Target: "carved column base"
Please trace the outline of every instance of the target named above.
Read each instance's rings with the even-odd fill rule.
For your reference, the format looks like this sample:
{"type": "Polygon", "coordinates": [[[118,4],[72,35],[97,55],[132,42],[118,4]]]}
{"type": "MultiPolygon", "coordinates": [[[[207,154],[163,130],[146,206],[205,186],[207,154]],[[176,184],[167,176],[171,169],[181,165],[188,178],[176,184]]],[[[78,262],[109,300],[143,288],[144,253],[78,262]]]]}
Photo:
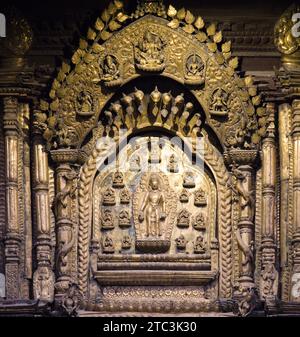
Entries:
{"type": "Polygon", "coordinates": [[[46,302],[52,302],[54,299],[54,289],[55,277],[51,267],[51,248],[52,250],[51,240],[48,235],[39,235],[36,245],[36,251],[38,267],[34,273],[33,278],[33,288],[34,298],[46,302]]]}
{"type": "Polygon", "coordinates": [[[275,266],[276,250],[276,246],[274,242],[274,238],[270,235],[267,235],[262,238],[262,244],[261,248],[262,254],[262,269],[260,277],[260,294],[261,298],[270,304],[275,303],[277,295],[278,289],[278,273],[275,266]]]}
{"type": "Polygon", "coordinates": [[[10,233],[5,237],[5,257],[6,261],[5,265],[6,285],[6,298],[12,300],[19,299],[20,291],[19,286],[20,282],[19,277],[19,260],[20,238],[18,234],[10,233]]]}
{"type": "Polygon", "coordinates": [[[62,301],[62,299],[67,292],[70,287],[71,283],[70,277],[68,276],[61,276],[57,282],[55,284],[55,302],[61,303],[62,301]]]}
{"type": "Polygon", "coordinates": [[[300,301],[300,229],[299,229],[294,233],[292,241],[293,251],[293,266],[291,280],[291,301],[299,303],[300,301]]]}
{"type": "Polygon", "coordinates": [[[251,285],[247,286],[245,283],[244,285],[240,284],[236,286],[235,287],[233,295],[233,300],[234,304],[233,309],[234,314],[238,316],[245,317],[251,315],[251,314],[258,305],[259,301],[258,300],[258,296],[257,291],[255,287],[252,282],[252,287],[251,285]]]}
{"type": "Polygon", "coordinates": [[[300,229],[299,229],[294,233],[292,241],[293,251],[293,270],[296,272],[300,272],[300,229]]]}

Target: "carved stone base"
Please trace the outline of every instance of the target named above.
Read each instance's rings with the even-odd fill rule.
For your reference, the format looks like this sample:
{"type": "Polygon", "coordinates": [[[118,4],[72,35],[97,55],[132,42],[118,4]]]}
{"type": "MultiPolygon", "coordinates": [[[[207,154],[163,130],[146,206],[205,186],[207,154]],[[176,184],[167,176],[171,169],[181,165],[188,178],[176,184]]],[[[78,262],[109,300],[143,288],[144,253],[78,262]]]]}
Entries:
{"type": "Polygon", "coordinates": [[[137,240],[136,243],[136,248],[139,252],[148,253],[164,253],[168,251],[171,243],[170,240],[154,240],[148,239],[150,240],[137,240]]]}

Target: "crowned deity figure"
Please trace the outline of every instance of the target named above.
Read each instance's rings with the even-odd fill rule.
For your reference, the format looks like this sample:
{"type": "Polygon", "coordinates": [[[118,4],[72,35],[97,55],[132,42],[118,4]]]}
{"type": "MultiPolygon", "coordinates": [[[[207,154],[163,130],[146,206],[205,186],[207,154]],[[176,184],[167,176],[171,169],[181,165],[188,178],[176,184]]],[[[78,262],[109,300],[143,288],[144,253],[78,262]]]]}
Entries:
{"type": "Polygon", "coordinates": [[[119,68],[119,64],[115,56],[111,55],[106,55],[101,65],[102,70],[103,74],[103,79],[107,86],[113,86],[121,83],[121,77],[119,68]]]}
{"type": "Polygon", "coordinates": [[[224,116],[228,114],[228,104],[227,102],[228,98],[228,94],[221,88],[217,88],[213,93],[212,97],[211,108],[211,114],[213,115],[224,116]]]}
{"type": "Polygon", "coordinates": [[[188,58],[186,66],[187,75],[191,77],[193,77],[200,76],[203,69],[204,69],[204,65],[201,59],[198,55],[194,54],[188,58]]]}
{"type": "Polygon", "coordinates": [[[164,66],[164,53],[163,51],[165,44],[159,36],[151,31],[147,30],[144,34],[143,38],[139,42],[136,47],[135,54],[137,63],[137,67],[142,70],[148,71],[149,70],[154,71],[163,70],[164,66]]]}
{"type": "Polygon", "coordinates": [[[165,197],[161,189],[159,178],[156,174],[152,174],[149,179],[148,188],[140,209],[139,216],[139,221],[142,222],[145,220],[146,224],[146,237],[153,236],[162,236],[161,222],[166,219],[165,206],[165,197]]]}

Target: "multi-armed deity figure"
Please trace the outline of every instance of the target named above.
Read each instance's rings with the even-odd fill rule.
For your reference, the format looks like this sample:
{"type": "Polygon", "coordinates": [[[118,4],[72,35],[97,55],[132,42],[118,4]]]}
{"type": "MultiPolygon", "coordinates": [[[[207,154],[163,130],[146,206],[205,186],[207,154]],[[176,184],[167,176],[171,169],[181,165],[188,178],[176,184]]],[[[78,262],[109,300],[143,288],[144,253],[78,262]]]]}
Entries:
{"type": "Polygon", "coordinates": [[[142,222],[145,220],[146,224],[146,237],[153,236],[162,236],[161,220],[162,221],[166,220],[165,205],[165,199],[164,195],[161,190],[159,178],[156,174],[152,174],[149,179],[148,187],[148,191],[147,191],[140,209],[139,216],[139,221],[142,222]]]}
{"type": "Polygon", "coordinates": [[[163,70],[164,66],[164,56],[163,49],[165,44],[161,38],[156,34],[148,30],[144,33],[143,37],[135,47],[135,56],[137,63],[137,67],[142,70],[148,71],[149,70],[163,70]]]}

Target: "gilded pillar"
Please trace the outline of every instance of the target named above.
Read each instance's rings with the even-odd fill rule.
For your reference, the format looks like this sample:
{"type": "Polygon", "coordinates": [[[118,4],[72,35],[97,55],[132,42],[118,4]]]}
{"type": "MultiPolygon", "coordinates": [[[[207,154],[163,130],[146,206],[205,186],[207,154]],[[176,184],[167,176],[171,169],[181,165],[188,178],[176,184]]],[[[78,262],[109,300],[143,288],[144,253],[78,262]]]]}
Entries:
{"type": "Polygon", "coordinates": [[[292,104],[292,131],[293,153],[293,235],[292,239],[293,253],[293,260],[292,273],[291,284],[292,282],[291,291],[291,300],[296,302],[300,302],[300,99],[295,99],[292,104]]]}
{"type": "Polygon", "coordinates": [[[233,170],[237,183],[236,187],[239,194],[240,214],[236,236],[240,250],[240,272],[239,283],[243,286],[252,286],[254,282],[254,224],[253,220],[254,214],[254,201],[253,197],[254,185],[253,177],[252,173],[253,169],[250,165],[241,165],[233,170]]]}
{"type": "MultiPolygon", "coordinates": [[[[289,196],[289,207],[293,208],[288,215],[285,210],[284,214],[289,216],[289,220],[281,218],[281,225],[292,222],[292,226],[289,225],[288,228],[281,228],[283,238],[292,245],[291,250],[291,254],[285,254],[292,257],[287,260],[288,266],[285,271],[284,276],[290,280],[285,282],[289,282],[290,286],[283,288],[289,290],[283,292],[285,299],[294,302],[300,302],[300,159],[300,84],[299,66],[300,64],[300,49],[299,38],[295,33],[296,24],[293,20],[294,15],[300,12],[300,5],[295,3],[288,8],[281,16],[275,25],[274,34],[275,37],[274,42],[281,55],[282,65],[277,74],[282,90],[282,97],[285,102],[291,105],[291,147],[290,151],[291,158],[288,163],[288,168],[284,166],[285,170],[289,170],[289,182],[288,191],[283,189],[284,193],[289,196]],[[286,296],[287,291],[290,296],[286,296]]],[[[285,128],[289,121],[288,105],[282,106],[282,113],[286,113],[286,120],[281,122],[285,128]]],[[[286,156],[282,155],[282,162],[286,156]]],[[[281,209],[284,209],[282,204],[281,209]]],[[[286,244],[283,241],[282,245],[286,244]]]]}
{"type": "Polygon", "coordinates": [[[5,263],[6,285],[6,295],[7,299],[18,299],[20,296],[20,255],[20,238],[18,218],[18,146],[19,138],[18,115],[18,100],[14,97],[4,97],[4,123],[5,145],[5,158],[6,197],[6,225],[5,248],[5,263]]]}
{"type": "Polygon", "coordinates": [[[281,246],[280,245],[281,253],[281,266],[282,268],[286,265],[287,247],[287,231],[289,223],[288,216],[288,207],[289,189],[288,191],[290,175],[289,170],[290,172],[289,163],[290,158],[289,149],[290,119],[291,107],[288,103],[280,105],[278,110],[279,120],[279,142],[280,164],[280,187],[281,193],[280,206],[280,226],[281,232],[280,236],[281,246]]]}
{"type": "Polygon", "coordinates": [[[227,163],[232,165],[232,186],[235,199],[238,203],[238,219],[237,228],[235,234],[239,250],[239,274],[238,283],[235,285],[233,295],[235,306],[234,311],[242,316],[246,316],[254,309],[257,297],[254,279],[255,265],[255,249],[254,245],[255,239],[255,224],[254,220],[255,212],[255,167],[258,153],[257,150],[253,150],[231,149],[225,156],[227,163]],[[245,300],[250,305],[244,306],[245,300]]]}
{"type": "Polygon", "coordinates": [[[276,269],[276,251],[275,236],[276,202],[275,195],[276,173],[276,156],[275,133],[275,126],[274,122],[275,114],[275,103],[267,103],[266,110],[268,117],[268,126],[265,138],[263,139],[262,146],[262,241],[261,245],[262,257],[262,270],[260,280],[260,294],[262,299],[272,299],[277,295],[278,287],[278,273],[276,269]]]}
{"type": "Polygon", "coordinates": [[[72,253],[71,255],[75,240],[74,225],[72,211],[72,203],[75,196],[77,183],[77,173],[72,166],[77,158],[77,150],[60,149],[58,150],[51,151],[52,158],[56,164],[55,174],[56,186],[55,206],[56,222],[57,243],[56,252],[56,274],[57,278],[55,286],[56,294],[56,298],[59,302],[70,287],[74,280],[72,278],[72,253]]]}
{"type": "Polygon", "coordinates": [[[42,129],[36,118],[40,112],[38,111],[34,111],[34,115],[36,119],[33,125],[33,180],[34,202],[35,213],[36,253],[37,268],[34,273],[33,282],[34,298],[44,301],[53,301],[54,297],[54,274],[51,267],[51,252],[52,248],[51,244],[50,223],[49,185],[48,166],[48,153],[46,152],[44,140],[42,136],[42,129]]]}
{"type": "MultiPolygon", "coordinates": [[[[27,205],[24,208],[24,265],[24,276],[25,280],[23,281],[28,284],[27,288],[29,291],[29,283],[32,279],[32,252],[33,248],[32,243],[32,222],[31,185],[31,161],[30,134],[29,130],[30,124],[30,114],[29,105],[26,103],[21,103],[20,105],[19,122],[23,132],[23,152],[20,154],[23,155],[23,171],[24,193],[23,197],[24,199],[24,205],[27,205]]],[[[29,299],[29,292],[27,297],[29,299]]]]}

